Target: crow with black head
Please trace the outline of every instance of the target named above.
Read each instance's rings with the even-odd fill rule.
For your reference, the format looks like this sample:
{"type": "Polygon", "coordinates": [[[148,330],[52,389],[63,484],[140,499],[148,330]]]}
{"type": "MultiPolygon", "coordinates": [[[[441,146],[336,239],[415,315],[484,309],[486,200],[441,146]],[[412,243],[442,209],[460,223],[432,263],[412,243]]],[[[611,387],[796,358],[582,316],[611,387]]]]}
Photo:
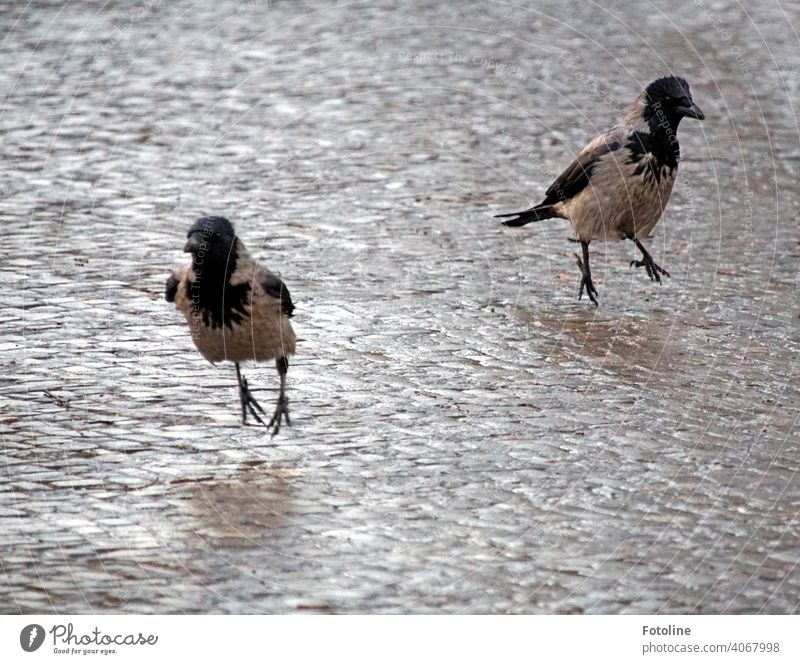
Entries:
{"type": "Polygon", "coordinates": [[[570,239],[581,243],[582,255],[576,255],[581,275],[579,300],[585,292],[596,306],[598,293],[594,285],[589,264],[589,242],[630,239],[642,253],[642,259],[631,261],[631,266],[644,267],[650,279],[660,283],[662,276],[670,276],[666,270],[657,265],[642,243],[651,233],[660,218],[669,199],[677,173],[680,151],[677,135],[678,126],[683,118],[705,119],[705,115],[693,100],[688,83],[679,76],[667,76],[653,81],[639,94],[617,126],[592,140],[580,151],[575,159],[547,190],[541,203],[523,212],[496,215],[507,219],[504,224],[510,227],[518,227],[552,218],[564,218],[571,222],[573,234],[570,239]]]}
{"type": "Polygon", "coordinates": [[[283,418],[290,425],[285,387],[289,356],[295,353],[296,338],[289,320],[293,316],[294,306],[287,287],[279,277],[253,260],[229,221],[223,217],[204,217],[197,220],[188,231],[184,251],[192,255],[191,265],[174,272],[167,280],[165,296],[186,317],[194,343],[202,355],[212,363],[228,360],[234,363],[238,382],[243,424],[249,412],[258,423],[265,424],[259,414],[266,414],[249,389],[247,381],[241,374],[240,362],[275,360],[280,379],[280,390],[275,412],[266,427],[274,427],[273,434],[278,433],[283,418]]]}

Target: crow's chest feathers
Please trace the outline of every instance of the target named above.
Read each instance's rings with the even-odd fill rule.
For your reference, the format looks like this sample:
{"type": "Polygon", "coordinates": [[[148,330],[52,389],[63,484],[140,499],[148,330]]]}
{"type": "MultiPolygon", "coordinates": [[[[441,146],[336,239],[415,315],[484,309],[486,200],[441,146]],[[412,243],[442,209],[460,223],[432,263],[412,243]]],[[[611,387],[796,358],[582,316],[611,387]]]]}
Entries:
{"type": "Polygon", "coordinates": [[[230,285],[227,279],[213,278],[207,275],[201,275],[190,281],[186,282],[187,295],[191,303],[193,310],[202,315],[203,324],[207,327],[216,328],[222,328],[223,324],[229,327],[241,323],[243,316],[248,314],[247,308],[249,304],[251,287],[247,282],[236,285],[230,285]]]}
{"type": "Polygon", "coordinates": [[[679,145],[675,134],[669,135],[663,132],[643,132],[637,131],[632,134],[626,146],[629,154],[629,163],[635,166],[634,175],[642,176],[645,181],[655,185],[659,184],[663,178],[673,179],[680,155],[679,145]]]}

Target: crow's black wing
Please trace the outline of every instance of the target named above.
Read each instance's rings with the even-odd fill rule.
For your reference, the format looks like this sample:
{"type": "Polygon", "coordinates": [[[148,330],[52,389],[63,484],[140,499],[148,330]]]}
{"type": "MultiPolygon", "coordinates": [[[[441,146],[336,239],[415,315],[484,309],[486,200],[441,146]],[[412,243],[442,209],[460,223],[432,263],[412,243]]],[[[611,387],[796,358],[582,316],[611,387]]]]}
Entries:
{"type": "Polygon", "coordinates": [[[288,288],[280,278],[273,274],[265,271],[259,277],[260,283],[266,294],[279,300],[281,304],[281,309],[284,314],[289,317],[293,316],[294,306],[288,288]]]}
{"type": "Polygon", "coordinates": [[[546,192],[546,196],[540,206],[551,205],[571,199],[581,192],[589,184],[592,171],[599,161],[607,154],[619,150],[623,145],[618,135],[609,133],[601,136],[592,141],[580,152],[576,158],[558,177],[546,192]]]}
{"type": "Polygon", "coordinates": [[[165,297],[166,301],[171,303],[174,302],[178,287],[180,282],[173,273],[167,280],[165,288],[165,297]]]}

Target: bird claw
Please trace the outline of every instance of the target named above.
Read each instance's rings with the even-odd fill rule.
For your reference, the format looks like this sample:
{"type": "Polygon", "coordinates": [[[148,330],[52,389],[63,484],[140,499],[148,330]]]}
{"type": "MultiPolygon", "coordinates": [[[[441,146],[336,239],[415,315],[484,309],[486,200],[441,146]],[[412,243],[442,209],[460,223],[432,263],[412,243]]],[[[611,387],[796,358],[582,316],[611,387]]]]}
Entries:
{"type": "Polygon", "coordinates": [[[291,425],[288,408],[288,399],[285,395],[278,398],[275,411],[269,422],[266,426],[269,428],[274,426],[272,437],[278,434],[280,430],[281,419],[282,415],[285,419],[287,427],[291,425]]]}
{"type": "Polygon", "coordinates": [[[272,428],[272,436],[276,435],[280,430],[281,418],[284,418],[287,426],[291,426],[288,409],[288,399],[285,395],[284,390],[283,374],[282,377],[280,395],[274,412],[268,423],[259,415],[259,412],[266,417],[266,413],[262,407],[253,396],[248,387],[247,379],[241,376],[237,364],[237,377],[239,381],[241,407],[242,411],[242,422],[244,426],[248,423],[246,419],[248,411],[258,423],[268,429],[272,428]]]}
{"type": "Polygon", "coordinates": [[[668,277],[670,277],[670,273],[655,263],[649,255],[648,255],[639,260],[633,260],[630,264],[631,267],[635,266],[636,268],[645,267],[647,274],[651,281],[654,281],[660,284],[661,282],[661,275],[668,277]]]}
{"type": "Polygon", "coordinates": [[[588,274],[583,262],[579,255],[575,254],[577,262],[582,274],[582,279],[580,285],[578,299],[581,300],[585,289],[590,300],[595,306],[599,306],[598,302],[596,298],[599,294],[594,286],[590,273],[588,274]]]}
{"type": "Polygon", "coordinates": [[[583,295],[584,289],[588,296],[591,301],[595,306],[600,306],[596,298],[598,293],[592,282],[591,277],[586,277],[584,276],[581,281],[578,299],[581,300],[583,295]]]}
{"type": "Polygon", "coordinates": [[[248,387],[247,380],[243,376],[241,386],[240,397],[242,404],[242,421],[243,425],[247,425],[246,418],[246,414],[248,410],[255,420],[262,425],[266,426],[264,422],[256,410],[260,411],[263,415],[267,415],[264,410],[253,396],[248,387]]]}

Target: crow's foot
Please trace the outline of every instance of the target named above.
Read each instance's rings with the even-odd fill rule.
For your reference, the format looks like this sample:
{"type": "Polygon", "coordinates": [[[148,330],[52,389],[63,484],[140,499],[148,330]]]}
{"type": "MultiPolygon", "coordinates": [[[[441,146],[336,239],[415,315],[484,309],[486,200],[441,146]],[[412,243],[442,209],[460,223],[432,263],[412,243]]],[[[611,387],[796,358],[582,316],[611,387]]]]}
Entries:
{"type": "Polygon", "coordinates": [[[598,307],[598,303],[596,297],[599,294],[593,284],[591,273],[587,265],[582,261],[581,257],[576,254],[578,266],[581,271],[582,277],[580,284],[578,300],[581,300],[584,292],[585,291],[591,301],[598,307]]]}
{"type": "Polygon", "coordinates": [[[661,283],[661,276],[670,277],[669,272],[655,263],[649,255],[640,260],[631,261],[630,265],[639,268],[644,266],[651,281],[656,281],[657,283],[661,283]]]}
{"type": "Polygon", "coordinates": [[[267,426],[258,413],[266,415],[264,410],[253,396],[248,387],[246,378],[242,377],[240,385],[240,397],[242,408],[242,421],[243,425],[247,425],[246,416],[248,410],[255,420],[262,425],[267,426]]]}
{"type": "Polygon", "coordinates": [[[645,267],[647,273],[651,281],[661,283],[661,276],[670,277],[670,273],[658,265],[657,265],[650,254],[638,240],[634,240],[637,246],[642,253],[642,260],[632,260],[629,266],[635,266],[636,268],[645,267]]]}
{"type": "Polygon", "coordinates": [[[277,401],[274,413],[268,424],[266,425],[268,428],[274,426],[272,434],[274,437],[280,430],[281,420],[282,416],[285,420],[287,426],[291,426],[288,407],[288,399],[285,395],[281,395],[277,401]]]}

